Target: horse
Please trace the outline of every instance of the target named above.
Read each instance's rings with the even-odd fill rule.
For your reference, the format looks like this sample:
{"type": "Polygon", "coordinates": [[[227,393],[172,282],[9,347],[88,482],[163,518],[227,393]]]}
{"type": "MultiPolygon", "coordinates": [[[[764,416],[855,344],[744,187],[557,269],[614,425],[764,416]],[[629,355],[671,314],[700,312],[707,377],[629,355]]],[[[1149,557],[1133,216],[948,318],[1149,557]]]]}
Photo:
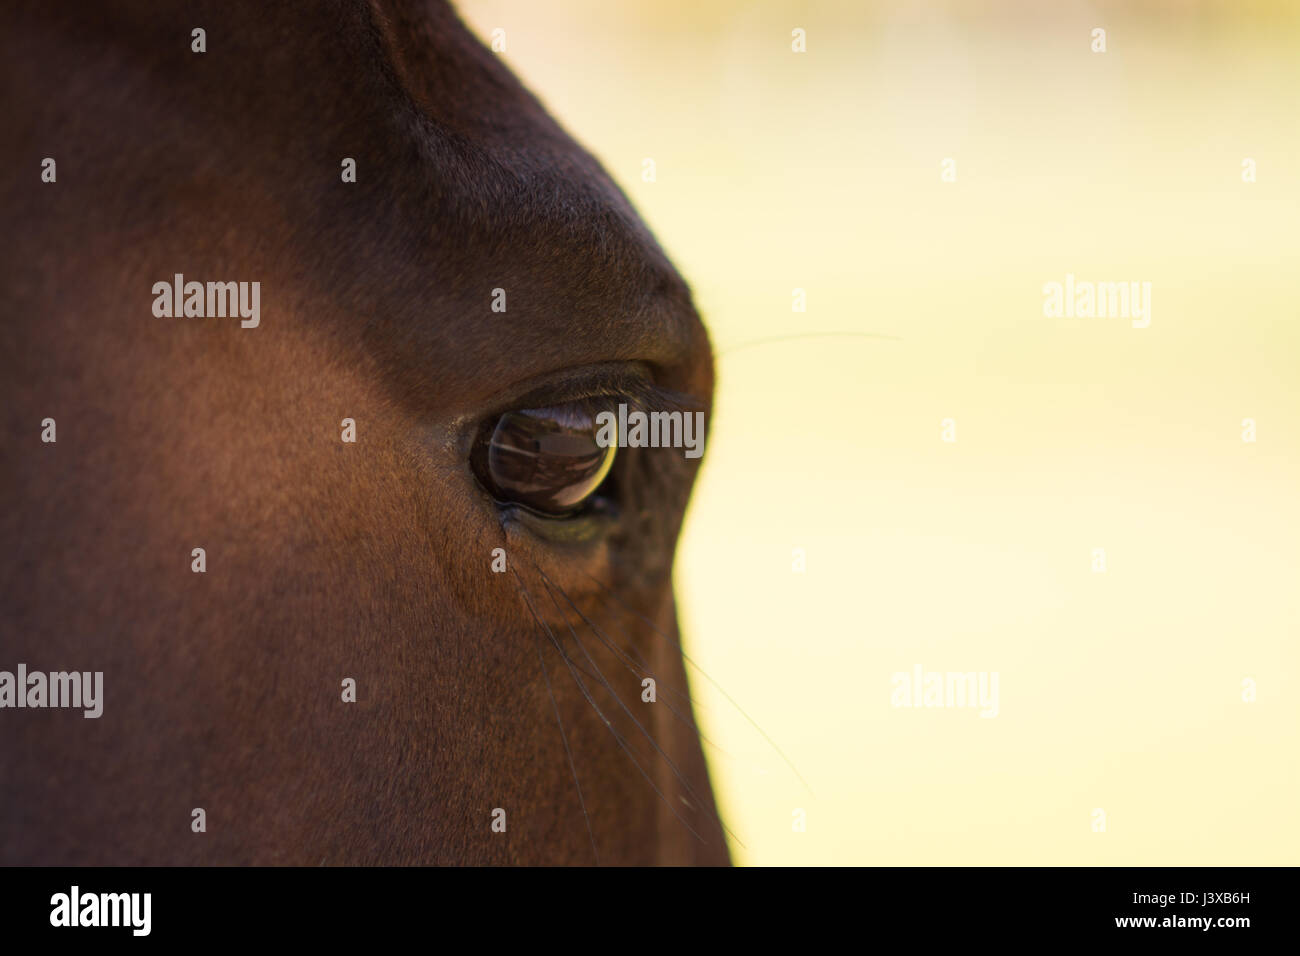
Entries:
{"type": "Polygon", "coordinates": [[[592,416],[612,406],[709,414],[714,380],[709,340],[686,283],[611,178],[441,0],[159,4],[142,0],[50,3],[15,0],[0,10],[5,134],[2,218],[14,246],[1,263],[6,508],[0,523],[0,669],[103,674],[102,714],[39,705],[0,711],[0,863],[56,865],[726,865],[730,859],[693,713],[672,592],[673,552],[699,461],[673,448],[593,447],[592,416]]]}

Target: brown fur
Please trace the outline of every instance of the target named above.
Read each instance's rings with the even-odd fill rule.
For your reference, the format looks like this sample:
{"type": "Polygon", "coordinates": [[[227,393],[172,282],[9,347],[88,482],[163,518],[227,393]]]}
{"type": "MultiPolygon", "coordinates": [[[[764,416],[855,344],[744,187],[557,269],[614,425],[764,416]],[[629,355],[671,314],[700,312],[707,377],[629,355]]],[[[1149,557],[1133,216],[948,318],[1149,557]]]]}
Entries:
{"type": "Polygon", "coordinates": [[[441,3],[35,3],[6,3],[0,16],[4,135],[2,215],[10,250],[0,263],[4,437],[0,668],[104,670],[105,710],[97,721],[71,711],[0,710],[0,864],[591,863],[593,852],[537,655],[542,647],[603,863],[725,863],[697,734],[660,704],[641,703],[639,681],[568,614],[597,665],[702,798],[694,801],[609,695],[593,692],[667,799],[660,798],[617,745],[525,604],[518,583],[584,667],[538,568],[596,623],[649,657],[662,686],[686,686],[679,651],[605,596],[597,581],[669,635],[676,633],[669,567],[693,469],[668,462],[640,486],[617,529],[593,543],[556,544],[506,519],[474,482],[464,454],[463,427],[518,382],[591,363],[642,361],[662,385],[708,400],[713,382],[708,342],[684,284],[612,181],[441,3]],[[151,285],[180,271],[189,279],[261,281],[261,327],[243,330],[237,320],[154,318],[151,285]],[[492,548],[505,546],[517,575],[489,572],[492,548]],[[43,156],[58,160],[57,184],[38,181],[43,156]],[[43,417],[57,419],[58,444],[39,442],[43,417]],[[359,703],[340,702],[342,678],[357,679],[359,703]],[[357,159],[358,183],[340,182],[342,157],[357,159]],[[190,572],[191,548],[207,549],[207,574],[190,572]],[[190,52],[191,28],[206,28],[208,53],[190,52]],[[342,418],[357,420],[358,443],[339,441],[342,418]],[[190,832],[193,807],[207,810],[208,832],[190,832]],[[489,311],[496,287],[507,289],[508,313],[489,311]],[[507,833],[490,831],[494,807],[507,810],[507,833]]]}

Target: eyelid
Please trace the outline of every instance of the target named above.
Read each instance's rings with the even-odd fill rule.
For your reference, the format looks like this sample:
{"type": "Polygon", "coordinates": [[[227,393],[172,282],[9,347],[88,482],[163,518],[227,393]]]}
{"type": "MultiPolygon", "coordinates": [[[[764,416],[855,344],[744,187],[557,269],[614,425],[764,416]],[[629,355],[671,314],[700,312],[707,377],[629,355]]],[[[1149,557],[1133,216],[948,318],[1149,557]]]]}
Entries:
{"type": "Polygon", "coordinates": [[[479,421],[492,419],[511,411],[551,407],[600,399],[613,399],[644,410],[687,411],[704,409],[704,404],[696,397],[669,389],[654,382],[648,367],[638,362],[615,362],[564,370],[538,379],[529,380],[492,399],[479,421]]]}
{"type": "Polygon", "coordinates": [[[598,415],[605,412],[618,413],[618,405],[626,405],[628,412],[687,412],[694,410],[695,404],[689,397],[650,383],[635,383],[615,388],[608,388],[591,395],[559,401],[551,400],[542,406],[517,409],[513,411],[551,411],[560,415],[567,410],[577,410],[593,426],[599,422],[598,415]]]}

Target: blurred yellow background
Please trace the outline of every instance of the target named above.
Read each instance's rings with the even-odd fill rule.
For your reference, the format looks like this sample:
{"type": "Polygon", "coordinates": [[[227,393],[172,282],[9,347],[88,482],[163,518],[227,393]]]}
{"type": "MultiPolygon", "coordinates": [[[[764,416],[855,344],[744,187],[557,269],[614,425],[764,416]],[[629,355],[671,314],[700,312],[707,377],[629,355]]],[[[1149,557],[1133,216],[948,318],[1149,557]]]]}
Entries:
{"type": "Polygon", "coordinates": [[[1297,683],[1300,592],[1300,3],[895,2],[694,0],[462,0],[458,8],[481,38],[504,29],[507,62],[623,186],[693,287],[718,351],[719,390],[709,449],[678,557],[677,586],[687,650],[789,756],[807,787],[708,681],[692,677],[706,748],[738,862],[753,864],[1300,864],[1300,706],[1297,683]],[[1045,318],[1043,284],[1078,279],[1152,283],[1151,326],[1136,330],[1126,318],[1045,318]],[[924,670],[999,673],[999,710],[892,707],[892,674],[924,670]],[[791,52],[793,29],[806,30],[806,53],[791,52]],[[1092,52],[1094,27],[1106,30],[1106,52],[1092,52]],[[1256,161],[1257,182],[1243,182],[1243,160],[1256,161]],[[806,291],[806,312],[792,311],[794,288],[806,291]],[[1257,441],[1242,441],[1245,418],[1256,421],[1257,441]],[[942,441],[942,420],[953,419],[956,441],[942,441]]]}

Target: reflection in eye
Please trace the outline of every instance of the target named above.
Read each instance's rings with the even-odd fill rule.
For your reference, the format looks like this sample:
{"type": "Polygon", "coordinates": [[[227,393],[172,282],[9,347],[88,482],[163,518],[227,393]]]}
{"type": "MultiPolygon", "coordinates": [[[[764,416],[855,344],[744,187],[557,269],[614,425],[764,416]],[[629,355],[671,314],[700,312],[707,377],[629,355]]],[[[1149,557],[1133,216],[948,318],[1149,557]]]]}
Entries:
{"type": "Polygon", "coordinates": [[[500,416],[488,439],[476,447],[473,464],[480,480],[499,500],[520,504],[547,515],[563,515],[576,509],[598,489],[612,467],[617,443],[602,448],[597,442],[598,427],[586,402],[563,406],[512,411],[500,416]]]}

